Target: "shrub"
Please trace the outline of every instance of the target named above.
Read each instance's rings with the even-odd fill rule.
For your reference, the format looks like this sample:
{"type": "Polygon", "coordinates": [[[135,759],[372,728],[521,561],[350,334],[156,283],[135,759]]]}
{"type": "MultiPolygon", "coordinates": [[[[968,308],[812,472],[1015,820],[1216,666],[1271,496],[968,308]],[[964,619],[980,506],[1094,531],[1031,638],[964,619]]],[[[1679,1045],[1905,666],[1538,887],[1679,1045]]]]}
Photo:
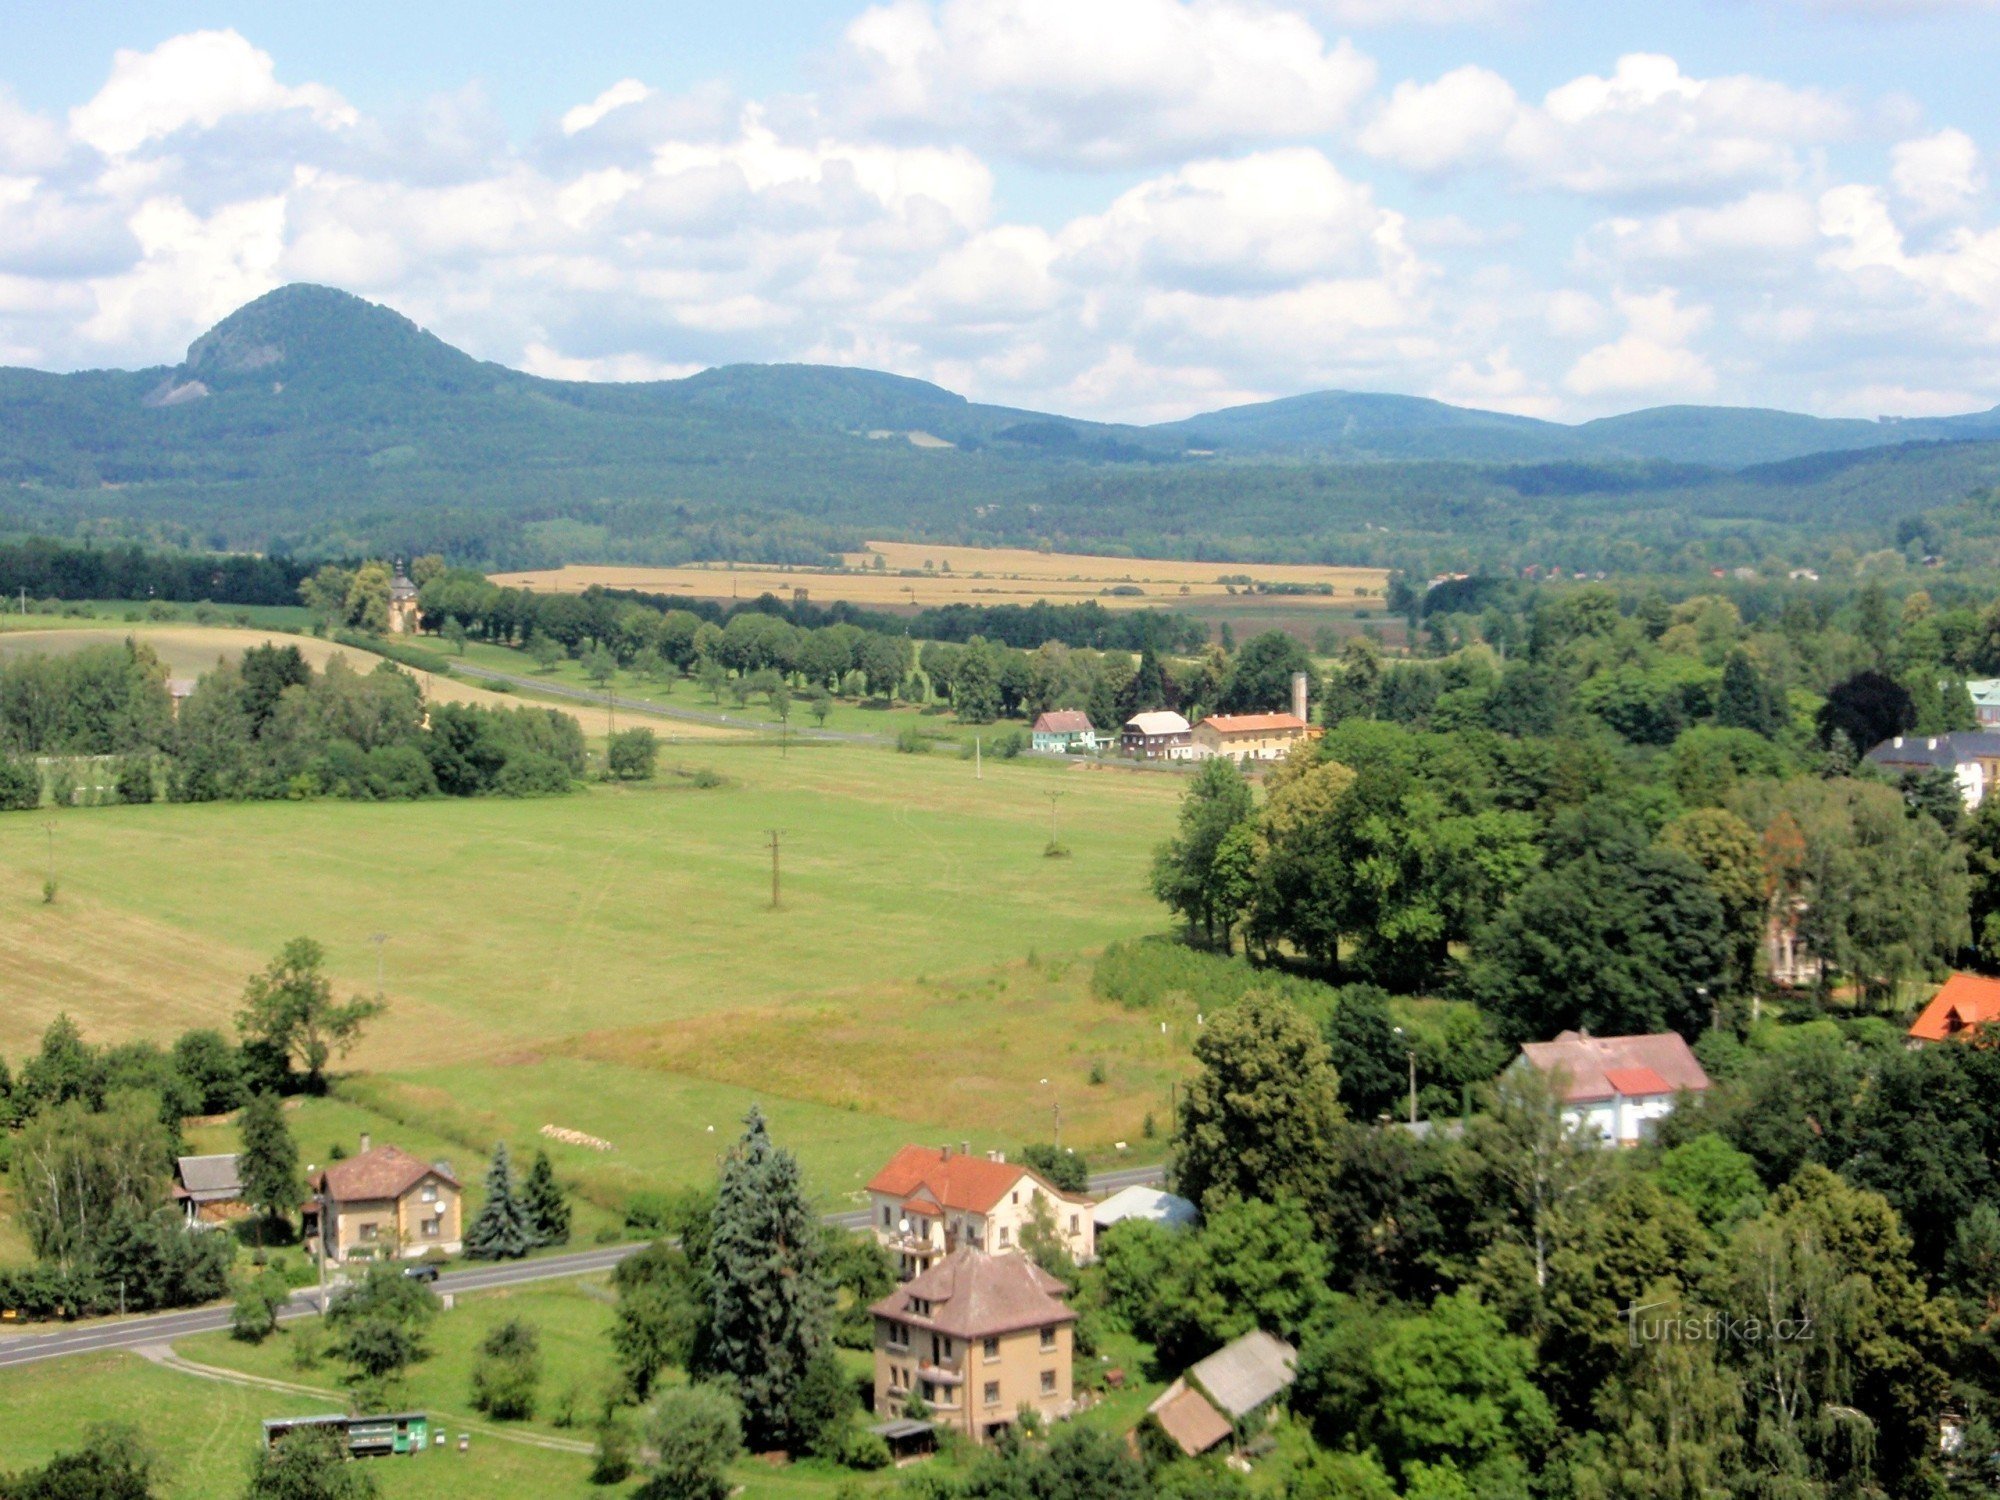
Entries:
{"type": "Polygon", "coordinates": [[[153,763],[149,756],[138,755],[125,758],[120,766],[115,783],[118,800],[130,804],[149,804],[155,800],[155,779],[153,763]]]}
{"type": "Polygon", "coordinates": [[[1334,1005],[1334,987],[1276,970],[1260,969],[1244,959],[1205,952],[1163,937],[1113,943],[1098,959],[1091,978],[1094,995],[1134,1009],[1147,1009],[1165,1002],[1176,1002],[1209,1012],[1222,1010],[1253,990],[1276,993],[1297,1003],[1311,1015],[1320,1016],[1334,1005]]]}
{"type": "Polygon", "coordinates": [[[892,1457],[889,1447],[883,1438],[863,1428],[857,1426],[847,1429],[843,1443],[837,1457],[841,1466],[860,1471],[873,1471],[885,1468],[890,1464],[892,1457]]]}
{"type": "Polygon", "coordinates": [[[932,738],[916,725],[905,727],[898,735],[895,742],[895,748],[898,753],[909,754],[929,754],[933,747],[932,738]]]}
{"type": "Polygon", "coordinates": [[[648,1422],[648,1434],[654,1454],[652,1493],[675,1500],[726,1500],[731,1488],[727,1469],[743,1451],[741,1407],[734,1397],[714,1385],[668,1389],[655,1400],[648,1422]]]}
{"type": "Polygon", "coordinates": [[[655,774],[658,752],[658,739],[652,729],[641,727],[623,731],[611,736],[608,742],[607,763],[611,775],[622,780],[651,780],[655,774]]]}
{"type": "Polygon", "coordinates": [[[32,810],[40,804],[41,784],[39,775],[32,763],[10,758],[0,757],[0,811],[19,811],[32,810]]]}
{"type": "Polygon", "coordinates": [[[511,1319],[495,1327],[480,1343],[472,1374],[471,1401],[477,1410],[500,1420],[523,1420],[533,1415],[542,1366],[538,1335],[533,1326],[520,1319],[511,1319]]]}

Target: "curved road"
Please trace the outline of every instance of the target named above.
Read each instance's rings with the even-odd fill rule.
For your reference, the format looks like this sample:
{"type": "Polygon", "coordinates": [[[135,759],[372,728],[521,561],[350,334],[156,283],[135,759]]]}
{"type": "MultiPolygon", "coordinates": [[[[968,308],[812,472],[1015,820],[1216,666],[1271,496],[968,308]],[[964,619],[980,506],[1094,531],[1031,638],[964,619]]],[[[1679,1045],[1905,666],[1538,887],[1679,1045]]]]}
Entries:
{"type": "MultiPolygon", "coordinates": [[[[224,1304],[193,1309],[100,1321],[47,1333],[0,1338],[0,1369],[28,1365],[68,1355],[131,1349],[197,1334],[227,1330],[232,1310],[224,1304]]],[[[440,1292],[463,1293],[603,1272],[646,1247],[642,1241],[534,1259],[445,1271],[434,1286],[440,1292]]],[[[1129,1186],[1155,1184],[1163,1178],[1163,1167],[1120,1168],[1091,1177],[1092,1190],[1107,1193],[1129,1186]]],[[[278,1315],[284,1321],[318,1314],[317,1288],[295,1292],[278,1315]]],[[[824,1215],[825,1223],[855,1230],[866,1228],[870,1217],[864,1209],[824,1215]]]]}

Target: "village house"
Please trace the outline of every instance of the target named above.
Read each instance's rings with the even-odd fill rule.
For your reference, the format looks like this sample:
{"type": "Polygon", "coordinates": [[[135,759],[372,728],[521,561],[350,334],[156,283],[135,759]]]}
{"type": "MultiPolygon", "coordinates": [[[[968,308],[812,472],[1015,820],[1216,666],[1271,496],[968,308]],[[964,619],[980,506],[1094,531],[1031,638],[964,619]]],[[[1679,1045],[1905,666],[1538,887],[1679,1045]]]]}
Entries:
{"type": "Polygon", "coordinates": [[[1983,728],[2000,728],[2000,679],[1977,679],[1965,682],[1965,687],[1972,703],[1977,723],[1983,728]]]}
{"type": "Polygon", "coordinates": [[[1318,734],[1309,721],[1306,673],[1298,672],[1291,677],[1291,712],[1209,716],[1191,730],[1192,754],[1195,759],[1226,758],[1239,763],[1282,760],[1296,745],[1318,734]]]}
{"type": "Polygon", "coordinates": [[[980,1156],[946,1146],[936,1149],[910,1145],[898,1152],[867,1186],[871,1227],[878,1241],[897,1257],[904,1279],[923,1274],[934,1263],[966,1246],[995,1255],[1017,1249],[1040,1208],[1046,1208],[1053,1230],[1072,1259],[1084,1263],[1095,1256],[1095,1231],[1091,1200],[1066,1194],[1028,1167],[1008,1163],[1000,1152],[980,1156]]]}
{"type": "Polygon", "coordinates": [[[333,1263],[423,1256],[434,1251],[453,1256],[462,1250],[462,1186],[447,1163],[428,1163],[390,1144],[372,1149],[364,1133],[361,1152],[311,1174],[311,1196],[304,1208],[305,1240],[333,1263]]]}
{"type": "Polygon", "coordinates": [[[1913,1047],[1961,1038],[1981,1026],[2000,1018],[2000,980],[1956,971],[1951,975],[1906,1032],[1907,1044],[1913,1047]]]}
{"type": "Polygon", "coordinates": [[[389,631],[398,634],[415,634],[419,632],[420,618],[417,587],[399,565],[391,581],[388,608],[389,631]]]}
{"type": "Polygon", "coordinates": [[[1705,1093],[1711,1082],[1684,1039],[1676,1033],[1596,1038],[1586,1032],[1564,1031],[1551,1042],[1524,1044],[1518,1066],[1531,1066],[1558,1086],[1566,1126],[1596,1133],[1606,1148],[1633,1147],[1651,1138],[1681,1092],[1705,1093]]]}
{"type": "Polygon", "coordinates": [[[1196,1457],[1229,1440],[1239,1445],[1255,1427],[1267,1424],[1275,1415],[1277,1401],[1296,1380],[1298,1353],[1294,1346],[1262,1330],[1252,1330],[1191,1367],[1148,1406],[1148,1415],[1167,1439],[1189,1457],[1196,1457]]]}
{"type": "Polygon", "coordinates": [[[1072,1365],[1074,1312],[1060,1299],[1069,1289],[1020,1252],[992,1255],[962,1246],[870,1308],[875,1320],[875,1412],[879,1415],[904,1413],[914,1393],[939,1427],[958,1431],[981,1443],[1011,1429],[1023,1408],[1053,1419],[1068,1415],[1073,1405],[1072,1365]]]}
{"type": "Polygon", "coordinates": [[[216,1227],[247,1216],[252,1210],[245,1200],[238,1155],[232,1153],[178,1157],[176,1162],[172,1198],[182,1209],[190,1228],[216,1227]]]}
{"type": "Polygon", "coordinates": [[[1897,736],[1871,748],[1865,757],[1867,762],[1891,773],[1906,776],[1933,771],[1947,772],[1956,784],[1961,800],[1968,810],[1976,810],[1988,792],[2000,783],[2000,730],[1978,730],[1931,736],[1897,736]]]}
{"type": "Polygon", "coordinates": [[[1095,752],[1099,746],[1099,736],[1087,713],[1079,710],[1050,710],[1039,715],[1032,726],[1031,741],[1033,751],[1048,753],[1095,752]]]}
{"type": "Polygon", "coordinates": [[[1180,714],[1168,711],[1154,711],[1137,714],[1123,725],[1121,751],[1128,757],[1147,760],[1184,760],[1192,757],[1191,729],[1188,721],[1180,714]]]}

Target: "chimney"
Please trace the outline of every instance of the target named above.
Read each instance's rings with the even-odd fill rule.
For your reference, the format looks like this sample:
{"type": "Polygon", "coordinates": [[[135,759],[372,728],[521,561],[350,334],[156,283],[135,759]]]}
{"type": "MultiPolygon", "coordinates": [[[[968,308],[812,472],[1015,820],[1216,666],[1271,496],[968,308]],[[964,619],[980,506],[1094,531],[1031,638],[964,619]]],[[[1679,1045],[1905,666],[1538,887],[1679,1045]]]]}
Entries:
{"type": "Polygon", "coordinates": [[[1292,674],[1291,683],[1292,704],[1291,713],[1300,720],[1309,722],[1308,714],[1307,677],[1305,672],[1299,671],[1292,674]]]}
{"type": "Polygon", "coordinates": [[[360,1153],[365,1154],[371,1149],[372,1141],[371,1134],[367,1131],[361,1131],[359,1138],[360,1153]]]}
{"type": "Polygon", "coordinates": [[[941,1159],[948,1161],[952,1154],[951,1143],[947,1142],[942,1144],[940,1149],[941,1155],[941,1159]]]}
{"type": "Polygon", "coordinates": [[[969,1141],[962,1141],[960,1148],[962,1154],[968,1157],[972,1155],[969,1141]]]}

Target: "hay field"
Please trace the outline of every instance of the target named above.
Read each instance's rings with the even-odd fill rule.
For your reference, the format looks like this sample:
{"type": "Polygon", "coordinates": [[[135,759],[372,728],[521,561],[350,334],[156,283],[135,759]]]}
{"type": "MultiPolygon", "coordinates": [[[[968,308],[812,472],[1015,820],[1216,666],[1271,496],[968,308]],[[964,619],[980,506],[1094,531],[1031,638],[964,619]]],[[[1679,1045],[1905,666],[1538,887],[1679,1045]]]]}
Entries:
{"type": "Polygon", "coordinates": [[[799,589],[820,604],[841,601],[882,609],[910,609],[958,603],[981,604],[1076,603],[1094,599],[1108,608],[1195,608],[1225,599],[1248,608],[1266,605],[1287,610],[1351,609],[1381,597],[1388,576],[1383,570],[1326,566],[1193,562],[897,542],[875,541],[862,553],[848,554],[842,569],[713,564],[670,568],[583,565],[494,576],[499,585],[572,593],[594,586],[712,599],[753,598],[767,592],[787,597],[799,589]],[[1330,587],[1327,595],[1253,595],[1220,580],[1247,576],[1261,583],[1330,587]]]}
{"type": "MultiPolygon", "coordinates": [[[[176,624],[130,623],[79,624],[50,618],[47,627],[26,624],[0,630],[0,659],[19,654],[65,654],[88,646],[119,642],[129,635],[154,649],[175,676],[198,677],[222,660],[237,661],[247,649],[264,644],[296,645],[313,667],[322,670],[334,656],[345,656],[358,671],[370,671],[380,659],[373,654],[316,637],[261,630],[176,624]]],[[[535,700],[496,692],[469,682],[408,668],[430,700],[494,707],[518,707],[535,700]]],[[[539,705],[556,707],[578,719],[587,736],[604,736],[611,726],[604,708],[576,702],[558,702],[539,705]]],[[[734,738],[740,732],[684,719],[656,727],[677,738],[734,738]]],[[[437,651],[441,643],[428,638],[419,644],[437,651]]],[[[627,710],[625,727],[631,728],[635,715],[627,710]]]]}

